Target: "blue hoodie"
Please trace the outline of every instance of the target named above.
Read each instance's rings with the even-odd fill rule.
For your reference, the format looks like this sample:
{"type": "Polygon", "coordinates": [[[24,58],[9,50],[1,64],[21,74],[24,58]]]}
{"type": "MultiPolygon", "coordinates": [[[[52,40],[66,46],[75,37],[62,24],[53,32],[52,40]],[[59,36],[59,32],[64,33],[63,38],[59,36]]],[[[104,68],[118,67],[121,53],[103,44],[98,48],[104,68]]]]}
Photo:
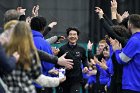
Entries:
{"type": "MultiPolygon", "coordinates": [[[[42,50],[50,54],[53,54],[50,44],[46,41],[41,33],[37,31],[33,30],[32,31],[34,43],[37,49],[42,50]]],[[[52,64],[48,62],[41,61],[42,69],[42,73],[47,76],[49,76],[51,75],[47,72],[54,67],[54,64],[52,64]]]]}

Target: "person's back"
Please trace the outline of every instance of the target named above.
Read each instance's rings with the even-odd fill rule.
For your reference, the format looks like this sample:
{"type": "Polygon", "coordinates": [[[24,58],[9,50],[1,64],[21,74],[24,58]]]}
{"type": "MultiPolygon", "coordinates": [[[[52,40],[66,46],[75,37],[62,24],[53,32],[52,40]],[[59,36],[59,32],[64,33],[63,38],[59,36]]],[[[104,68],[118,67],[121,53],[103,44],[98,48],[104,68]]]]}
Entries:
{"type": "MultiPolygon", "coordinates": [[[[50,54],[53,54],[50,44],[44,39],[43,34],[42,34],[46,25],[46,19],[43,17],[35,17],[31,20],[31,24],[30,24],[32,31],[34,43],[37,49],[42,50],[50,54]]],[[[49,75],[48,71],[54,67],[54,65],[53,64],[42,61],[41,61],[43,73],[45,75],[49,75]]]]}
{"type": "MultiPolygon", "coordinates": [[[[34,43],[37,49],[41,50],[45,52],[47,52],[47,53],[52,55],[53,53],[50,45],[44,38],[42,33],[44,32],[44,29],[46,25],[46,19],[43,17],[35,17],[33,18],[32,19],[30,24],[32,31],[32,32],[34,43]]],[[[51,74],[49,74],[49,72],[52,68],[53,70],[54,64],[49,63],[51,62],[41,61],[41,65],[42,69],[41,69],[43,74],[46,76],[51,76],[51,74]]],[[[35,84],[37,92],[40,92],[38,93],[42,92],[42,87],[39,85],[35,83],[34,86],[35,84]]],[[[45,88],[45,89],[44,91],[48,93],[52,92],[53,91],[52,88],[45,88]]]]}

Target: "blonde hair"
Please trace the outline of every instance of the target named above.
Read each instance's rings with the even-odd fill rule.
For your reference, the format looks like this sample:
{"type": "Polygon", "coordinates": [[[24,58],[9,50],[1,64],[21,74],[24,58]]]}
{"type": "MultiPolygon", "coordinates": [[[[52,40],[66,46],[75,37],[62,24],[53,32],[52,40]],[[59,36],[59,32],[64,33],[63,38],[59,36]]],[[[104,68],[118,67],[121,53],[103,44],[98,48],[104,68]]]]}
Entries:
{"type": "Polygon", "coordinates": [[[8,30],[12,28],[14,27],[12,26],[14,26],[19,22],[16,20],[12,20],[8,22],[4,25],[4,30],[8,30]]]}
{"type": "Polygon", "coordinates": [[[106,41],[106,40],[103,39],[98,42],[101,43],[105,45],[106,47],[108,45],[106,41]]]}
{"type": "Polygon", "coordinates": [[[105,45],[106,41],[103,39],[98,42],[100,43],[104,43],[105,45]]]}
{"type": "Polygon", "coordinates": [[[38,62],[40,61],[38,56],[37,51],[33,42],[32,33],[31,34],[31,29],[27,23],[22,21],[20,21],[20,23],[19,21],[13,30],[13,33],[12,33],[10,41],[6,49],[7,54],[10,55],[12,55],[16,50],[19,53],[20,57],[18,62],[17,63],[17,64],[22,65],[23,65],[24,69],[26,69],[26,70],[30,68],[30,65],[34,56],[35,56],[35,57],[38,62]],[[33,55],[30,54],[35,54],[33,55]]]}

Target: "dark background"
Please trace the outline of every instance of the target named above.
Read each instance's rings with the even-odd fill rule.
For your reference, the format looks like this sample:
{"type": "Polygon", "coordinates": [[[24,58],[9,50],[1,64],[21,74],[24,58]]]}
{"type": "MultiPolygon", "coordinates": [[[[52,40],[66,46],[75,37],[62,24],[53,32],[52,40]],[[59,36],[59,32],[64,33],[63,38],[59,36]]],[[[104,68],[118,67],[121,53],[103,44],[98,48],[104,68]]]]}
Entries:
{"type": "MultiPolygon", "coordinates": [[[[103,38],[105,34],[100,26],[100,24],[98,20],[97,14],[95,14],[94,9],[95,11],[95,6],[100,6],[108,16],[109,18],[110,16],[110,0],[0,0],[0,26],[2,26],[3,22],[3,16],[5,11],[9,9],[14,9],[19,6],[23,6],[22,7],[27,9],[26,11],[26,15],[29,16],[31,15],[31,11],[33,6],[37,4],[40,6],[39,14],[40,16],[44,16],[47,20],[48,24],[49,23],[53,21],[57,21],[58,23],[58,25],[54,27],[54,29],[48,35],[48,37],[55,35],[66,35],[65,29],[69,27],[77,27],[80,31],[80,38],[79,42],[83,43],[87,43],[88,40],[94,41],[96,43],[101,39],[103,38]]],[[[127,10],[130,14],[133,13],[140,13],[140,0],[117,0],[118,4],[118,12],[122,14],[123,12],[127,10]]]]}

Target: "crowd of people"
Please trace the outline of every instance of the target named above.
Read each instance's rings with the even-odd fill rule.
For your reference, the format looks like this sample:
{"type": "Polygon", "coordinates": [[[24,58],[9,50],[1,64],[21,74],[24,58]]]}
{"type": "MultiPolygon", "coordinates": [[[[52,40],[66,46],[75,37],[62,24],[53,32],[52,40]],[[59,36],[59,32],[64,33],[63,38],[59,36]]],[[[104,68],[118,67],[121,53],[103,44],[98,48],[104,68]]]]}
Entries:
{"type": "Polygon", "coordinates": [[[33,7],[32,12],[32,17],[25,17],[25,13],[26,9],[19,7],[16,9],[11,9],[6,11],[4,15],[4,22],[2,30],[3,31],[0,35],[0,93],[54,93],[54,91],[57,93],[140,93],[140,64],[139,60],[140,56],[140,14],[133,14],[129,15],[127,11],[122,15],[119,14],[117,10],[117,0],[111,0],[111,13],[112,17],[111,20],[105,15],[103,10],[99,7],[95,7],[95,11],[98,15],[101,26],[107,34],[104,39],[100,40],[96,49],[96,53],[93,53],[93,43],[89,40],[87,45],[87,49],[85,49],[77,43],[80,34],[80,30],[75,27],[70,27],[66,29],[66,34],[67,42],[59,48],[52,47],[51,44],[55,43],[57,44],[66,38],[63,36],[57,36],[57,35],[47,39],[45,37],[58,22],[53,22],[48,25],[45,17],[38,16],[39,5],[33,7]]]}

